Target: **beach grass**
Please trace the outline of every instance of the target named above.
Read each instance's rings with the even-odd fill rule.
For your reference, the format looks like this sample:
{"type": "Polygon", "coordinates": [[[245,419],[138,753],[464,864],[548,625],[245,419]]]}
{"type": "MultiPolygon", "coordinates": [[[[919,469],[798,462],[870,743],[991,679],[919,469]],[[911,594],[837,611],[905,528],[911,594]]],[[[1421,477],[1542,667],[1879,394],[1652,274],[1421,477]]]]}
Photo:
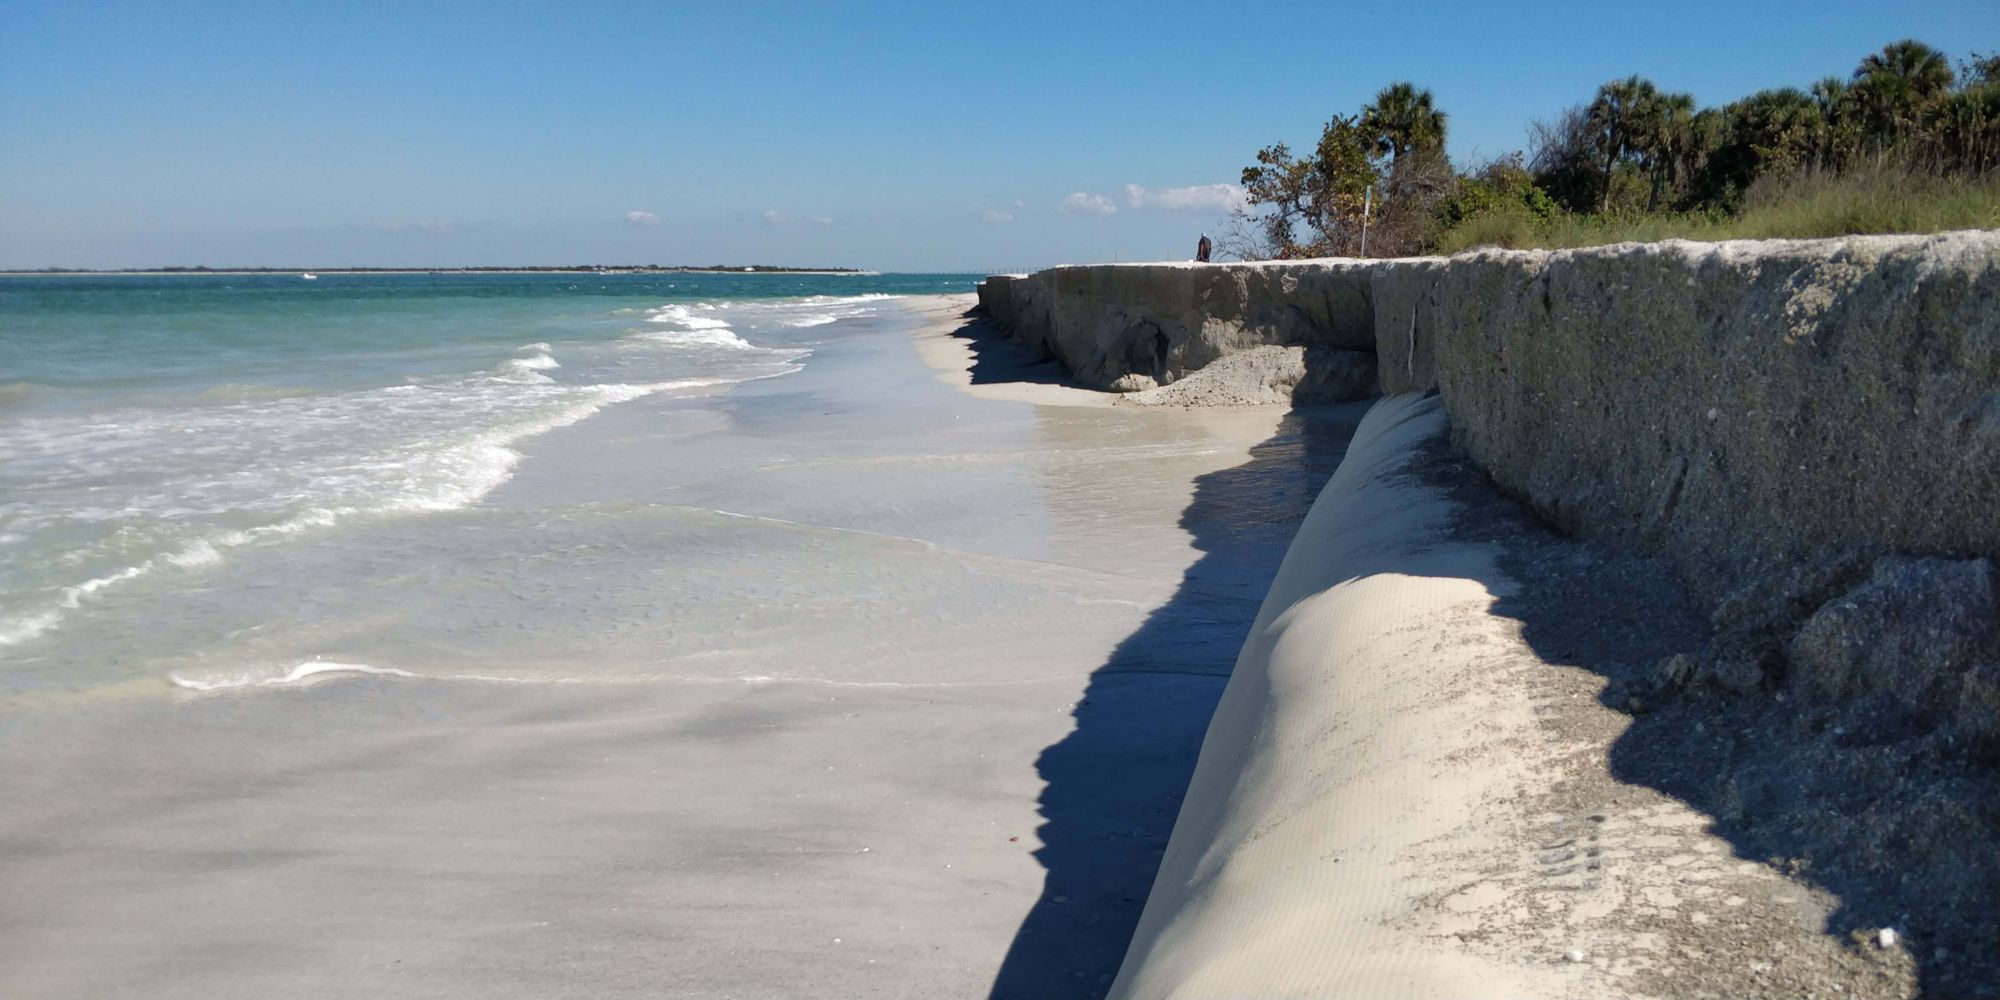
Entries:
{"type": "Polygon", "coordinates": [[[1772,238],[1817,238],[1859,234],[1928,233],[1964,229],[2000,228],[2000,174],[1967,177],[1884,169],[1843,175],[1807,174],[1762,180],[1746,193],[1742,207],[1735,215],[1719,212],[1621,215],[1558,212],[1543,218],[1521,208],[1494,210],[1466,220],[1440,234],[1437,252],[1449,254],[1480,247],[1519,249],[1562,249],[1679,238],[1706,241],[1772,238]]]}

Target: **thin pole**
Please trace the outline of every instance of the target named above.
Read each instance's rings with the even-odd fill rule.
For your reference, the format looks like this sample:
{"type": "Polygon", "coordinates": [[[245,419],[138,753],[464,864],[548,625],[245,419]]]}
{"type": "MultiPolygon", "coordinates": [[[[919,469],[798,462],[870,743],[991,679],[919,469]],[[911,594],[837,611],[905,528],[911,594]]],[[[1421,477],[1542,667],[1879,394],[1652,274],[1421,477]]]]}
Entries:
{"type": "Polygon", "coordinates": [[[1367,258],[1367,249],[1366,245],[1369,220],[1372,207],[1372,184],[1364,192],[1364,215],[1360,243],[1360,257],[1367,258]]]}

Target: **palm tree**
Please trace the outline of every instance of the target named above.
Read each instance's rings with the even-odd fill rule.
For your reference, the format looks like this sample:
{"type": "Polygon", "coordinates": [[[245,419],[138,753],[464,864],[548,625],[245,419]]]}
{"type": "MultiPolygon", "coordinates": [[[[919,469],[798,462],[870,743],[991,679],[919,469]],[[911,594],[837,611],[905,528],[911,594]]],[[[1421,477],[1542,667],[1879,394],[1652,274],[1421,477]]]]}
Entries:
{"type": "Polygon", "coordinates": [[[1926,122],[1937,149],[1945,161],[1964,171],[1979,172],[1988,169],[2000,158],[2000,84],[1985,84],[1969,87],[1946,96],[1931,106],[1926,122]]]}
{"type": "Polygon", "coordinates": [[[1918,120],[1923,103],[1908,79],[1891,72],[1877,71],[1857,79],[1849,91],[1861,127],[1874,142],[1877,154],[1905,136],[1918,120]]]}
{"type": "Polygon", "coordinates": [[[1635,138],[1635,145],[1641,152],[1652,180],[1647,209],[1650,213],[1657,209],[1664,187],[1675,179],[1675,173],[1694,140],[1695,100],[1691,94],[1683,93],[1658,94],[1640,123],[1643,129],[1635,138]]]}
{"type": "Polygon", "coordinates": [[[1860,124],[1856,121],[1855,106],[1856,95],[1848,80],[1838,76],[1828,76],[1813,84],[1811,95],[1823,122],[1818,149],[1814,158],[1821,169],[1838,170],[1843,166],[1849,155],[1859,144],[1860,124]]]}
{"type": "Polygon", "coordinates": [[[1826,76],[1813,85],[1811,93],[1814,101],[1825,118],[1832,120],[1838,117],[1844,110],[1850,98],[1851,89],[1849,81],[1838,76],[1826,76]]]}
{"type": "Polygon", "coordinates": [[[1413,150],[1441,147],[1446,139],[1447,114],[1435,107],[1433,95],[1428,89],[1420,89],[1406,81],[1398,81],[1382,89],[1362,111],[1360,123],[1365,132],[1373,136],[1377,153],[1389,155],[1394,163],[1413,150]]]}
{"type": "Polygon", "coordinates": [[[1854,72],[1853,79],[1860,80],[1878,73],[1886,73],[1902,79],[1919,101],[1926,103],[1950,89],[1954,81],[1954,75],[1949,62],[1941,51],[1913,39],[1905,39],[1887,45],[1879,52],[1865,57],[1854,72]]]}
{"type": "Polygon", "coordinates": [[[1650,126],[1649,118],[1656,110],[1658,91],[1653,83],[1635,75],[1624,80],[1603,84],[1586,111],[1590,124],[1596,133],[1598,149],[1605,160],[1598,208],[1600,212],[1607,210],[1614,169],[1619,159],[1632,149],[1635,136],[1645,133],[1650,126]]]}
{"type": "Polygon", "coordinates": [[[1922,120],[1924,111],[1951,88],[1955,78],[1948,60],[1940,51],[1911,38],[1891,43],[1863,59],[1853,73],[1853,95],[1879,150],[1909,134],[1922,120]]]}
{"type": "Polygon", "coordinates": [[[1783,168],[1794,167],[1807,160],[1817,146],[1824,124],[1818,105],[1811,96],[1795,88],[1788,87],[1760,91],[1738,102],[1735,123],[1738,137],[1754,154],[1759,174],[1772,166],[1783,168]]]}
{"type": "Polygon", "coordinates": [[[1712,199],[1713,191],[1700,190],[1715,156],[1728,140],[1730,124],[1728,110],[1712,107],[1699,110],[1690,121],[1687,133],[1687,142],[1676,168],[1679,176],[1692,187],[1691,196],[1697,200],[1712,199]]]}

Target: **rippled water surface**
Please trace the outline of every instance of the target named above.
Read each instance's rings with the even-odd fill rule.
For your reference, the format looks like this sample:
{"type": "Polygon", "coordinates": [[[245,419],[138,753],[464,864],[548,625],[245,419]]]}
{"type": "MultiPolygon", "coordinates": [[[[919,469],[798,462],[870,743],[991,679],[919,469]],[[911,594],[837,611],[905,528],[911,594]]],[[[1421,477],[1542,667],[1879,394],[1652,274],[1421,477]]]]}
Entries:
{"type": "MultiPolygon", "coordinates": [[[[902,294],[969,290],[972,276],[326,274],[313,281],[279,275],[131,276],[0,278],[0,690],[71,688],[151,676],[177,663],[184,687],[309,676],[337,660],[290,660],[300,630],[367,632],[368,595],[396,580],[425,592],[449,591],[486,570],[466,565],[465,532],[532,529],[547,515],[521,511],[502,521],[466,517],[517,472],[531,443],[549,432],[640,400],[670,401],[797,373],[850,324],[865,323],[902,294]],[[286,650],[258,648],[279,632],[294,635],[286,650]]],[[[586,544],[595,527],[570,514],[540,537],[586,544]]]]}

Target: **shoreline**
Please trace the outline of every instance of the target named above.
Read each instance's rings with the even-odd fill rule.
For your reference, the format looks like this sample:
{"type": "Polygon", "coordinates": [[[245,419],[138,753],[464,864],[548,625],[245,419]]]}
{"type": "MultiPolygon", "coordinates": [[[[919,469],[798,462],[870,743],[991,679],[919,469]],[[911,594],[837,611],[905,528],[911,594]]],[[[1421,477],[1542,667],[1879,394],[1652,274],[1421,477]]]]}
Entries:
{"type": "Polygon", "coordinates": [[[935,371],[941,382],[976,398],[1047,406],[1096,408],[1113,406],[1116,395],[1068,381],[1057,363],[1038,358],[1010,340],[990,321],[968,316],[977,298],[968,292],[960,295],[910,296],[904,305],[922,324],[912,338],[920,358],[935,371]]]}
{"type": "MultiPolygon", "coordinates": [[[[360,524],[286,544],[287,565],[368,567],[370,583],[333,602],[301,594],[301,618],[245,634],[224,656],[295,650],[420,675],[330,674],[317,683],[213,692],[0,704],[0,798],[0,874],[17,906],[0,921],[0,959],[18,996],[135,995],[164,998],[370,992],[388,995],[789,997],[814,993],[892,997],[987,996],[1000,978],[1039,998],[1100,993],[1115,969],[1225,669],[1310,486],[1313,456],[1268,446],[1278,415],[1151,413],[1096,406],[1014,406],[952,390],[917,354],[918,318],[898,309],[827,330],[803,371],[696,397],[641,397],[523,443],[516,474],[471,508],[360,524]],[[1269,523],[1235,524],[1201,502],[1219,480],[1273,512],[1269,523]],[[490,652],[548,682],[452,680],[425,673],[526,676],[490,652]],[[1193,571],[1201,600],[1176,588],[1193,571]]],[[[249,560],[204,569],[209,590],[257,573],[249,560]]]]}
{"type": "Polygon", "coordinates": [[[300,274],[361,276],[379,274],[519,274],[644,275],[709,274],[876,276],[883,272],[861,269],[832,268],[828,269],[721,268],[685,268],[677,267],[614,269],[542,267],[497,268],[307,268],[222,269],[147,269],[55,271],[42,270],[0,271],[0,277],[259,276],[292,277],[300,274]]]}

